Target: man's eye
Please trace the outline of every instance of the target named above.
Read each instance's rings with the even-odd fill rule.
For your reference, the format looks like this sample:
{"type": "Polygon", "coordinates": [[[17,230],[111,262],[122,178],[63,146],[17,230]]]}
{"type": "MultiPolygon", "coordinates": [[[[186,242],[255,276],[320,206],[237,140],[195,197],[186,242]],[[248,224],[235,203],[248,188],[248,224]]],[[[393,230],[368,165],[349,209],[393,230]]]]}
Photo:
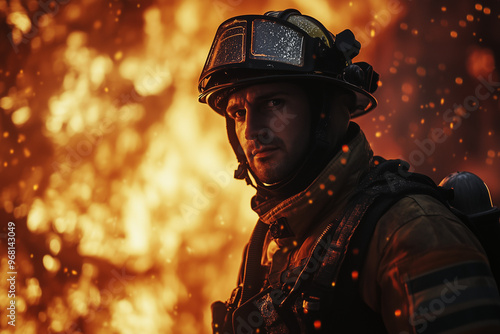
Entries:
{"type": "Polygon", "coordinates": [[[246,110],[242,109],[238,110],[236,110],[232,115],[234,119],[239,119],[244,118],[246,114],[246,110]]]}
{"type": "Polygon", "coordinates": [[[271,99],[266,102],[266,107],[270,108],[274,108],[279,107],[283,104],[283,100],[279,99],[271,99]]]}
{"type": "Polygon", "coordinates": [[[244,118],[246,114],[246,110],[243,108],[241,109],[239,109],[227,110],[227,115],[231,118],[236,120],[237,119],[241,119],[242,117],[244,118]]]}

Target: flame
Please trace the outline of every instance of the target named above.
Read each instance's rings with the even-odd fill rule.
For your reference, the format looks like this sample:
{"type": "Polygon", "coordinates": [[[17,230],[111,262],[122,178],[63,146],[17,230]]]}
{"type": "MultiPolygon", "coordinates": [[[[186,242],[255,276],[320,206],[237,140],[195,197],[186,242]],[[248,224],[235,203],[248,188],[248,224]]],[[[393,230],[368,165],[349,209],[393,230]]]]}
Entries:
{"type": "MultiPolygon", "coordinates": [[[[18,59],[2,71],[0,106],[12,123],[0,123],[3,174],[1,202],[7,217],[17,224],[17,333],[208,333],[210,326],[210,302],[227,297],[234,286],[242,251],[256,218],[248,205],[254,191],[231,178],[237,161],[226,140],[224,119],[196,102],[196,83],[217,26],[226,18],[240,14],[258,13],[290,6],[280,1],[274,1],[271,8],[262,2],[225,1],[203,2],[191,0],[182,2],[150,1],[146,3],[130,1],[66,3],[53,1],[43,6],[36,2],[0,1],[0,9],[10,27],[11,59],[18,59]]],[[[398,50],[397,62],[386,64],[388,57],[375,47],[384,38],[395,38],[396,31],[418,31],[412,22],[399,22],[407,8],[400,2],[377,0],[365,2],[345,1],[335,4],[297,0],[293,4],[304,13],[316,17],[334,32],[351,26],[363,45],[365,58],[379,59],[387,77],[402,72],[403,62],[414,69],[420,78],[427,79],[437,70],[420,63],[415,56],[398,50]]],[[[389,106],[385,114],[360,121],[377,152],[393,156],[404,152],[396,124],[399,114],[389,106]]],[[[401,100],[400,91],[410,103],[420,95],[419,85],[415,78],[405,77],[397,83],[383,82],[387,93],[380,98],[381,105],[409,105],[401,100]]],[[[491,51],[482,49],[470,55],[472,72],[491,71],[491,51]]],[[[399,122],[401,127],[411,125],[412,132],[419,133],[421,115],[399,122]]],[[[9,298],[1,294],[0,307],[6,307],[9,298]]],[[[488,159],[494,162],[496,149],[488,150],[488,159]]],[[[2,256],[1,270],[7,272],[7,260],[2,256]]],[[[5,318],[0,320],[2,328],[8,328],[5,318]]]]}

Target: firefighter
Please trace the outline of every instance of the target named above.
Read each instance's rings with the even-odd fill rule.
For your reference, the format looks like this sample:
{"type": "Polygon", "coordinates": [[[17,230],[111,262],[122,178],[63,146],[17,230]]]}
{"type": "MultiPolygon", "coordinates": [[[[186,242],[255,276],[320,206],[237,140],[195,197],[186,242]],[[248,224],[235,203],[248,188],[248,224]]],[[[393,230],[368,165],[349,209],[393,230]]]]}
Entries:
{"type": "Polygon", "coordinates": [[[239,162],[234,178],[245,180],[257,190],[250,207],[260,216],[245,250],[237,286],[227,301],[212,303],[213,333],[426,333],[445,332],[500,333],[500,299],[482,245],[465,224],[448,209],[439,188],[425,176],[409,172],[406,162],[375,157],[362,131],[352,119],[367,113],[378,105],[373,94],[377,87],[378,75],[368,63],[351,61],[359,54],[361,45],[349,29],[333,35],[317,20],[294,9],[233,17],[220,24],[199,80],[199,99],[225,118],[228,138],[239,162]]]}

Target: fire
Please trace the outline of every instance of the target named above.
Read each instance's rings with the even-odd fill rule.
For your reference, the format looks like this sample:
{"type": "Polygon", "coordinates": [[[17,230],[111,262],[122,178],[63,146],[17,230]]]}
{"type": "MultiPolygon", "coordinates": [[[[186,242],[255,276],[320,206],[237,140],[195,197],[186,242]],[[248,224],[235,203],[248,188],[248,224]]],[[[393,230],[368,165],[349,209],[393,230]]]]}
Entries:
{"type": "MultiPolygon", "coordinates": [[[[0,1],[0,10],[10,28],[6,34],[10,42],[7,66],[0,70],[0,104],[5,116],[0,124],[2,163],[2,223],[13,220],[17,225],[17,332],[23,333],[208,333],[210,326],[210,302],[227,297],[234,286],[242,251],[257,217],[248,207],[253,190],[232,178],[236,162],[225,136],[224,120],[196,101],[197,80],[217,26],[227,17],[288,7],[281,1],[269,8],[262,3],[222,0],[208,2],[120,1],[74,3],[54,0],[41,4],[35,1],[0,1]]],[[[398,1],[373,0],[368,2],[344,1],[334,5],[324,2],[296,1],[295,6],[304,13],[316,17],[335,33],[351,26],[365,48],[362,57],[379,59],[387,94],[379,97],[383,115],[360,120],[378,152],[393,156],[405,151],[394,129],[414,124],[416,134],[421,128],[417,123],[423,115],[396,124],[399,115],[391,108],[404,105],[398,91],[403,91],[410,103],[420,95],[416,78],[403,77],[391,84],[389,68],[394,65],[394,74],[403,72],[403,60],[396,65],[375,47],[400,31],[423,31],[413,23],[400,21],[408,9],[398,1]]],[[[436,70],[419,62],[415,56],[401,49],[397,59],[412,59],[404,66],[412,66],[420,78],[431,80],[436,70]]],[[[482,49],[471,55],[471,71],[491,70],[490,51],[482,49]]],[[[488,159],[497,164],[499,147],[488,149],[488,159]]],[[[10,300],[2,293],[0,305],[3,309],[10,300]]],[[[7,261],[2,256],[0,268],[6,273],[7,261]]],[[[1,328],[8,328],[6,318],[1,318],[1,328]]]]}

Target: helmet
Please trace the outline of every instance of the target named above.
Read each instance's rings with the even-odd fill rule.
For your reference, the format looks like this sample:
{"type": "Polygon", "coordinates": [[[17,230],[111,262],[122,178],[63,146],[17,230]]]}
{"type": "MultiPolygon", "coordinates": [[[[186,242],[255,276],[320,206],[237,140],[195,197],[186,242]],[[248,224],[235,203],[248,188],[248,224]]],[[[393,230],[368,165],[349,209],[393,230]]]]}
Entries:
{"type": "Polygon", "coordinates": [[[378,75],[366,62],[352,63],[352,59],[358,54],[361,46],[350,30],[345,30],[336,36],[330,33],[320,22],[293,9],[269,12],[264,15],[247,15],[234,17],[223,22],[218,29],[200,78],[198,86],[200,102],[206,103],[217,112],[224,115],[225,99],[230,91],[250,84],[285,79],[317,80],[347,89],[355,94],[356,100],[355,108],[351,112],[351,119],[364,114],[376,107],[377,102],[372,93],[377,89],[378,75]]]}
{"type": "Polygon", "coordinates": [[[474,174],[469,172],[457,172],[449,175],[442,180],[439,185],[440,186],[447,189],[453,189],[453,199],[449,200],[451,206],[465,214],[470,218],[474,218],[498,211],[498,208],[493,206],[489,190],[487,186],[481,178],[474,174]]]}

